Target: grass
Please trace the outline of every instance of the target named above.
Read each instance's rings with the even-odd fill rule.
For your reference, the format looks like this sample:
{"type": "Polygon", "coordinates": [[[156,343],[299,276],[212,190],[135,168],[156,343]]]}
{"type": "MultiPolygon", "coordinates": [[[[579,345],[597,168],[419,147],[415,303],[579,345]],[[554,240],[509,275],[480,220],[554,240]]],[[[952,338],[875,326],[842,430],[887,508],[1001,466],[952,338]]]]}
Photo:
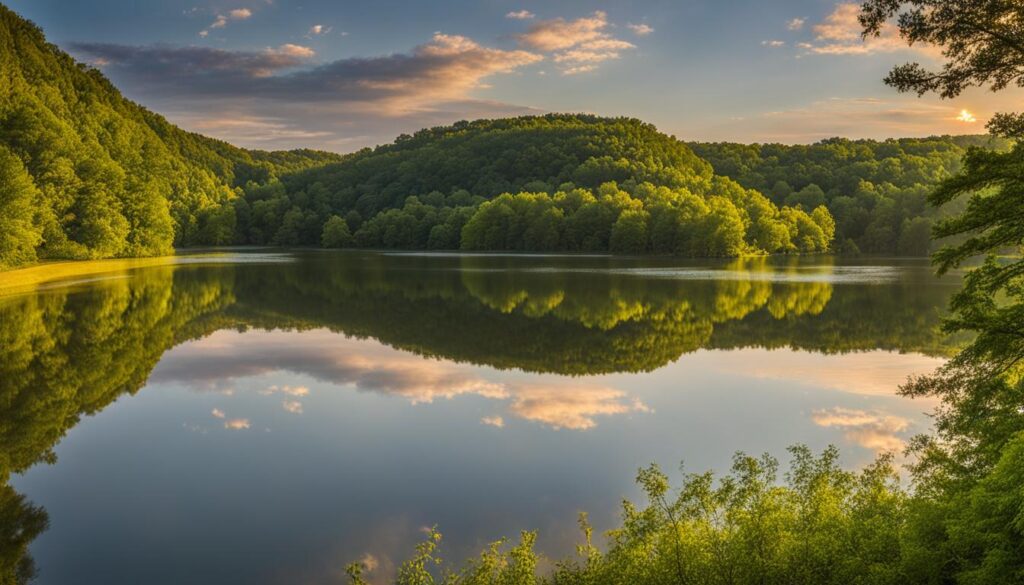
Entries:
{"type": "Polygon", "coordinates": [[[173,264],[180,260],[180,256],[165,256],[161,257],[80,261],[64,261],[50,262],[0,273],[0,296],[31,292],[45,285],[61,281],[73,281],[81,278],[121,272],[137,268],[173,264]]]}

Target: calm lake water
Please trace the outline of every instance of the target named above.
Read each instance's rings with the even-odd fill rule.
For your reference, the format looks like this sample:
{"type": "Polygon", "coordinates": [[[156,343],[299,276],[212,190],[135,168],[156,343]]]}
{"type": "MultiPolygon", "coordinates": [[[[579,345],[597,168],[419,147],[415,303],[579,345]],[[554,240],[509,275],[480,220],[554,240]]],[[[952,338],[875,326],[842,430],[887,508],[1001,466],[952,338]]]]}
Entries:
{"type": "Polygon", "coordinates": [[[585,509],[599,530],[614,527],[622,498],[636,498],[635,470],[653,461],[670,468],[727,470],[734,452],[771,453],[783,459],[790,444],[838,445],[851,469],[929,429],[931,403],[896,397],[895,388],[908,375],[928,372],[941,363],[952,342],[934,331],[957,279],[935,279],[925,261],[760,259],[726,262],[596,257],[283,252],[230,252],[50,286],[35,293],[0,297],[0,473],[1,563],[21,555],[9,544],[12,532],[29,542],[41,585],[104,584],[342,583],[346,563],[365,558],[376,581],[389,578],[427,526],[438,525],[447,557],[460,560],[496,538],[539,529],[539,549],[552,556],[570,554],[577,539],[575,516],[585,509]],[[50,527],[38,531],[42,509],[50,527]]]}

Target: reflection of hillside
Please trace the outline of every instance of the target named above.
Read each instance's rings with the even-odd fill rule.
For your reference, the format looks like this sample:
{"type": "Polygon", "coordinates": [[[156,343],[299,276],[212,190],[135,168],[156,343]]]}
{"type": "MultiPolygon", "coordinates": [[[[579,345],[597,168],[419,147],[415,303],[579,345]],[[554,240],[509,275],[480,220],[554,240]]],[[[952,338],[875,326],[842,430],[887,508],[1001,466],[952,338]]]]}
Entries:
{"type": "Polygon", "coordinates": [[[80,292],[60,291],[0,300],[0,446],[0,582],[23,583],[31,573],[31,563],[26,554],[28,544],[46,525],[46,513],[28,504],[5,484],[10,474],[24,471],[37,462],[54,460],[52,449],[81,416],[98,412],[126,392],[133,393],[142,387],[161,355],[172,345],[206,331],[193,329],[192,323],[199,317],[221,310],[231,302],[229,274],[179,277],[170,266],[146,270],[132,279],[108,280],[80,292]]]}

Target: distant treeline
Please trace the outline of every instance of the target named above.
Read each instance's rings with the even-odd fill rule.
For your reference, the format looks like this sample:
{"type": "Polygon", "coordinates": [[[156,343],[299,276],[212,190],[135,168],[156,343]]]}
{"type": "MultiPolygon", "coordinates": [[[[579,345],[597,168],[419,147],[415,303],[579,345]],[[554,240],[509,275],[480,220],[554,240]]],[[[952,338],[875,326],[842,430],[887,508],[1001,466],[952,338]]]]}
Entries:
{"type": "Polygon", "coordinates": [[[940,182],[960,172],[964,155],[971,147],[1007,151],[1013,143],[1007,139],[985,135],[981,136],[946,136],[917,139],[864,140],[830,139],[809,145],[710,143],[691,143],[691,148],[714,167],[716,173],[730,177],[745,187],[763,192],[777,205],[800,206],[808,210],[825,204],[836,221],[835,250],[840,253],[866,253],[926,256],[936,244],[931,239],[931,227],[936,220],[962,212],[962,202],[953,202],[942,208],[929,207],[926,197],[940,182]]]}
{"type": "Polygon", "coordinates": [[[426,130],[376,150],[357,153],[341,162],[282,177],[281,181],[247,187],[244,198],[223,206],[222,244],[428,249],[608,252],[673,254],[702,257],[732,257],[744,254],[825,252],[830,248],[835,224],[824,207],[807,210],[776,206],[762,195],[716,175],[683,144],[636,120],[564,115],[550,115],[468,123],[426,130]]]}

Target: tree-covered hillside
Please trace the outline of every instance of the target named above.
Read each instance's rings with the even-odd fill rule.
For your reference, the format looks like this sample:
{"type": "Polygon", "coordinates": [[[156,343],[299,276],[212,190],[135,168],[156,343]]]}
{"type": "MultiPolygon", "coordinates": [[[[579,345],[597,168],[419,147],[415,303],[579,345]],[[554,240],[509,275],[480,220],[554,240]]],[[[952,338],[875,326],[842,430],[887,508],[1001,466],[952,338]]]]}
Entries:
{"type": "Polygon", "coordinates": [[[338,159],[337,155],[310,151],[283,153],[249,152],[225,143],[180,130],[161,117],[124,98],[98,70],[79,63],[47,41],[37,27],[0,4],[0,187],[0,269],[29,263],[39,258],[87,258],[152,255],[170,252],[173,245],[212,243],[209,215],[220,204],[237,196],[236,188],[250,181],[266,182],[275,175],[338,159]]]}
{"type": "Polygon", "coordinates": [[[382,248],[549,251],[603,251],[722,257],[755,253],[822,252],[830,248],[834,226],[826,209],[779,208],[762,195],[716,174],[683,143],[635,119],[553,114],[549,115],[458,123],[399,137],[394,144],[363,150],[339,162],[282,177],[280,181],[246,189],[246,200],[236,201],[229,223],[237,225],[235,243],[378,247],[382,248]]]}
{"type": "Polygon", "coordinates": [[[715,172],[732,178],[745,187],[759,190],[779,205],[801,205],[809,209],[825,203],[836,221],[836,250],[843,253],[873,253],[924,256],[932,250],[931,227],[936,219],[960,212],[959,208],[937,208],[927,205],[926,197],[940,182],[960,173],[962,158],[970,147],[1007,150],[1011,144],[1007,139],[987,136],[947,136],[918,139],[863,140],[829,139],[810,145],[694,143],[689,146],[713,166],[715,172]]]}

